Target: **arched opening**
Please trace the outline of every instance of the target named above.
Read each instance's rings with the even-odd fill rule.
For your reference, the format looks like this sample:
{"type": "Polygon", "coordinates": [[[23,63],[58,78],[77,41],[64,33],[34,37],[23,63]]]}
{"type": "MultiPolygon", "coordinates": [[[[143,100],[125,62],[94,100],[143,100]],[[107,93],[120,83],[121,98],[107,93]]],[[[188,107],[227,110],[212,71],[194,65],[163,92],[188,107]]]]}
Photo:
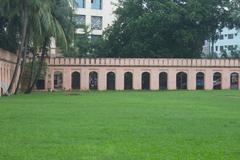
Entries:
{"type": "Polygon", "coordinates": [[[213,79],[213,89],[217,90],[221,90],[222,88],[222,77],[221,73],[217,72],[215,74],[214,72],[213,79]]]}
{"type": "Polygon", "coordinates": [[[165,72],[163,72],[159,74],[159,89],[162,90],[167,90],[168,88],[168,74],[165,72]]]}
{"type": "Polygon", "coordinates": [[[72,89],[75,90],[80,90],[80,73],[78,72],[73,72],[71,76],[72,80],[71,85],[72,83],[72,89]]]}
{"type": "Polygon", "coordinates": [[[150,90],[150,73],[146,72],[142,73],[142,90],[150,90]]]}
{"type": "Polygon", "coordinates": [[[124,89],[127,90],[132,90],[133,88],[133,74],[130,72],[126,72],[124,75],[124,89]]]}
{"type": "Polygon", "coordinates": [[[97,72],[93,72],[95,71],[91,72],[90,71],[89,78],[89,89],[92,90],[97,90],[98,88],[98,76],[97,72]]]}
{"type": "Polygon", "coordinates": [[[196,75],[196,89],[199,90],[204,90],[205,88],[205,77],[204,73],[200,72],[199,71],[196,75]]]}
{"type": "Polygon", "coordinates": [[[113,72],[109,72],[107,75],[107,90],[115,90],[115,73],[113,72]]]}
{"type": "Polygon", "coordinates": [[[231,85],[230,83],[231,89],[239,89],[239,74],[235,72],[231,74],[230,81],[231,85]]]}
{"type": "Polygon", "coordinates": [[[182,90],[186,90],[187,88],[187,74],[183,72],[179,72],[177,75],[177,89],[182,90]]]}
{"type": "Polygon", "coordinates": [[[39,79],[38,81],[37,79],[36,86],[37,90],[44,90],[45,88],[45,80],[43,79],[39,79]]]}
{"type": "Polygon", "coordinates": [[[58,90],[62,90],[63,88],[63,76],[62,72],[58,71],[54,73],[54,89],[58,90]]]}

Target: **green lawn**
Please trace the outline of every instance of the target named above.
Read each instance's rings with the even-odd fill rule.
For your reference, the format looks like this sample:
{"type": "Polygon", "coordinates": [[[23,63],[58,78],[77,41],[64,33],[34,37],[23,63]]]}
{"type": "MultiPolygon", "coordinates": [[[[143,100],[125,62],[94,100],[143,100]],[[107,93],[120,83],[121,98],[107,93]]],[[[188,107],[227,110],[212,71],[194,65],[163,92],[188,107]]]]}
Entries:
{"type": "Polygon", "coordinates": [[[35,93],[29,96],[23,95],[10,97],[0,98],[0,159],[3,160],[240,160],[240,91],[178,91],[180,92],[171,91],[169,92],[89,92],[75,93],[71,95],[66,93],[35,93]]]}

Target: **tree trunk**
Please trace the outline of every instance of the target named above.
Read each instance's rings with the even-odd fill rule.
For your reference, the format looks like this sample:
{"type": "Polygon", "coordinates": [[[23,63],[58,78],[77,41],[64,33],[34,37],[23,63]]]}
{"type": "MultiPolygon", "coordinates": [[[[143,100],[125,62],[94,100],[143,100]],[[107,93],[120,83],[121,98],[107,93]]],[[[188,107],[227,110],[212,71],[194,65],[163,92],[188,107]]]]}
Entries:
{"type": "Polygon", "coordinates": [[[18,79],[16,88],[14,94],[16,95],[18,92],[21,80],[22,80],[22,76],[24,72],[24,68],[26,60],[26,54],[27,50],[26,49],[28,44],[27,41],[28,43],[27,39],[26,42],[24,46],[24,51],[22,53],[22,59],[20,71],[19,78],[18,79]]]}
{"type": "Polygon", "coordinates": [[[30,72],[31,70],[30,76],[28,82],[27,89],[25,90],[29,90],[31,86],[34,72],[34,67],[36,59],[36,54],[34,49],[33,54],[33,56],[31,66],[30,72]]]}
{"type": "Polygon", "coordinates": [[[48,44],[49,40],[48,38],[45,38],[42,50],[42,52],[39,65],[37,72],[37,73],[31,86],[25,93],[28,94],[30,94],[32,91],[37,82],[37,81],[39,78],[40,77],[43,66],[45,60],[45,56],[47,53],[47,48],[46,48],[48,44]]]}
{"type": "Polygon", "coordinates": [[[22,24],[21,41],[21,43],[19,45],[17,53],[17,60],[13,75],[8,89],[6,94],[9,95],[13,94],[12,93],[13,88],[16,82],[19,77],[19,70],[21,63],[21,59],[22,55],[21,53],[23,52],[23,48],[26,40],[27,31],[28,21],[27,10],[26,5],[24,0],[23,2],[22,15],[23,19],[22,24]]]}

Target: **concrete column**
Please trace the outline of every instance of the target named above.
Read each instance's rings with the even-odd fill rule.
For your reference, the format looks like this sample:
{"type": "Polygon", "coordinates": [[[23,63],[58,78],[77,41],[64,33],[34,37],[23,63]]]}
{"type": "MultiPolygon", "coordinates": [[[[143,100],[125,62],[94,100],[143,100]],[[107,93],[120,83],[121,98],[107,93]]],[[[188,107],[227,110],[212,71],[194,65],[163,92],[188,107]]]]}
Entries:
{"type": "Polygon", "coordinates": [[[107,80],[106,71],[101,69],[100,71],[99,69],[98,76],[98,90],[102,91],[107,90],[107,80]]]}
{"type": "Polygon", "coordinates": [[[63,76],[63,89],[66,90],[71,90],[71,69],[68,67],[64,69],[63,76]]]}
{"type": "Polygon", "coordinates": [[[196,90],[196,72],[195,71],[191,69],[188,73],[188,83],[187,81],[188,86],[188,90],[196,90]]]}
{"type": "Polygon", "coordinates": [[[133,89],[136,90],[141,90],[142,88],[141,89],[142,85],[141,86],[142,80],[141,73],[140,69],[134,69],[133,74],[133,89]]]}
{"type": "MultiPolygon", "coordinates": [[[[85,9],[83,9],[87,11],[85,12],[91,12],[91,0],[85,0],[85,9]]],[[[86,24],[87,26],[91,26],[91,15],[86,15],[86,24]]]]}
{"type": "Polygon", "coordinates": [[[169,69],[168,76],[168,90],[176,90],[176,70],[175,69],[171,69],[170,71],[169,69]]]}
{"type": "Polygon", "coordinates": [[[213,73],[211,69],[207,69],[205,75],[204,79],[205,77],[204,81],[205,80],[204,84],[205,82],[205,90],[212,90],[213,88],[213,73]]]}
{"type": "Polygon", "coordinates": [[[83,68],[81,71],[80,79],[81,77],[80,81],[81,85],[80,83],[81,90],[85,91],[88,90],[89,90],[89,71],[87,69],[83,68]]]}
{"type": "Polygon", "coordinates": [[[116,90],[124,90],[124,71],[120,70],[117,70],[115,74],[116,74],[116,78],[115,83],[116,90]]]}
{"type": "Polygon", "coordinates": [[[225,69],[222,73],[222,89],[230,89],[230,76],[231,72],[230,74],[229,71],[225,69]]]}
{"type": "Polygon", "coordinates": [[[91,9],[91,0],[85,0],[85,8],[87,9],[91,9]]]}
{"type": "Polygon", "coordinates": [[[159,90],[159,71],[156,69],[152,69],[152,71],[150,73],[150,89],[153,90],[159,90]]]}

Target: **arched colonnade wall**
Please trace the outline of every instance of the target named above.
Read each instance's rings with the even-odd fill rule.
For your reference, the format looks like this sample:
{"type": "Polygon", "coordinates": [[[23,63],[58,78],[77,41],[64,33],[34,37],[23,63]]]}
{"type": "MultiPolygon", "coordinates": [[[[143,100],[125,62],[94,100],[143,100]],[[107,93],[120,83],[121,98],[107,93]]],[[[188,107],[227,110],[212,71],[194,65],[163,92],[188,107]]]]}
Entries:
{"type": "Polygon", "coordinates": [[[45,90],[53,90],[57,89],[70,90],[74,89],[87,90],[93,89],[102,90],[107,90],[112,85],[111,89],[116,90],[132,89],[137,90],[147,89],[152,90],[160,90],[164,88],[168,90],[185,89],[191,90],[202,89],[208,90],[217,89],[232,89],[230,88],[239,89],[240,87],[240,82],[239,78],[240,70],[240,60],[224,59],[136,59],[110,59],[106,58],[92,59],[82,58],[84,59],[74,58],[52,58],[47,60],[48,69],[45,81],[45,90]],[[127,87],[126,81],[127,83],[126,74],[129,73],[131,77],[131,86],[127,87]],[[161,75],[165,75],[164,79],[161,75]],[[107,81],[112,81],[111,84],[107,81]],[[165,87],[162,87],[164,83],[165,87]]]}

